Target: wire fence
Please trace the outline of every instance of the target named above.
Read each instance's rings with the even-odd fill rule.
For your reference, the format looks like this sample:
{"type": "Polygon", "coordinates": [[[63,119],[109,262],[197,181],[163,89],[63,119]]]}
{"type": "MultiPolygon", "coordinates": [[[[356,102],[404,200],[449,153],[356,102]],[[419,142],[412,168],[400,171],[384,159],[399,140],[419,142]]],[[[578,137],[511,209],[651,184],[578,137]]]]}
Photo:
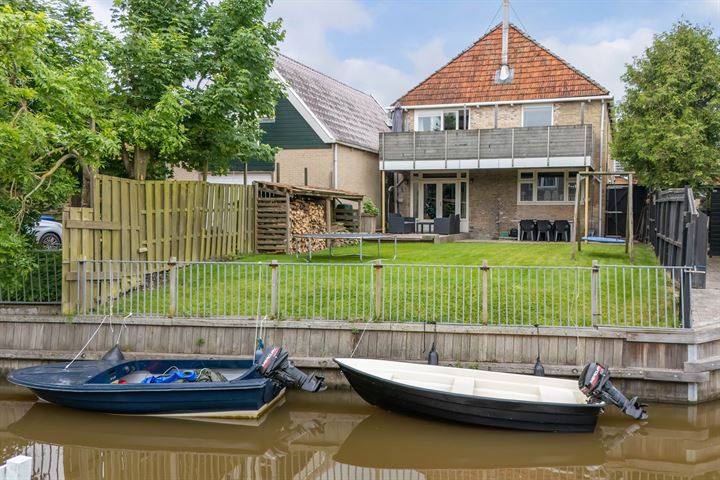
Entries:
{"type": "Polygon", "coordinates": [[[0,304],[59,304],[61,299],[62,279],[62,259],[60,250],[38,250],[31,253],[33,261],[30,271],[25,274],[20,274],[16,271],[0,271],[0,304]]]}
{"type": "Polygon", "coordinates": [[[77,312],[81,314],[128,314],[169,317],[221,317],[244,318],[267,317],[283,320],[317,320],[426,322],[493,325],[601,326],[682,328],[690,326],[689,309],[690,300],[689,269],[685,267],[661,267],[594,264],[590,267],[492,266],[485,262],[479,266],[371,264],[345,264],[205,262],[83,261],[78,266],[77,312]]]}

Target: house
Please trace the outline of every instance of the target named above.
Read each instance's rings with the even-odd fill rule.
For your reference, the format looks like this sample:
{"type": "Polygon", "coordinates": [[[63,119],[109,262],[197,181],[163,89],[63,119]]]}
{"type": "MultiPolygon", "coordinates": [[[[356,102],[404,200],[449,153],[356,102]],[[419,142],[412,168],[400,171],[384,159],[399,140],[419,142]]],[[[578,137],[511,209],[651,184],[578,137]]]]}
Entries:
{"type": "MultiPolygon", "coordinates": [[[[273,181],[289,185],[331,188],[360,193],[380,204],[381,184],[378,153],[378,134],[389,129],[387,112],[372,96],[347,85],[284,55],[279,54],[272,75],[284,85],[285,95],[277,101],[274,118],[261,119],[261,127],[264,131],[263,142],[280,149],[276,155],[274,165],[252,162],[248,169],[248,180],[273,181]]],[[[224,176],[208,175],[208,181],[223,183],[243,183],[243,164],[239,162],[236,168],[231,165],[232,174],[224,176]]],[[[183,176],[183,172],[176,171],[176,178],[183,176]]]]}
{"type": "MultiPolygon", "coordinates": [[[[380,134],[380,164],[389,211],[415,217],[420,222],[454,214],[460,214],[460,230],[481,237],[497,237],[513,228],[523,219],[571,220],[573,216],[577,171],[608,171],[610,135],[610,109],[613,99],[608,90],[551,52],[518,28],[504,21],[400,98],[394,105],[393,132],[380,134]]],[[[587,183],[590,230],[602,232],[602,196],[606,180],[597,176],[587,183]]]]}

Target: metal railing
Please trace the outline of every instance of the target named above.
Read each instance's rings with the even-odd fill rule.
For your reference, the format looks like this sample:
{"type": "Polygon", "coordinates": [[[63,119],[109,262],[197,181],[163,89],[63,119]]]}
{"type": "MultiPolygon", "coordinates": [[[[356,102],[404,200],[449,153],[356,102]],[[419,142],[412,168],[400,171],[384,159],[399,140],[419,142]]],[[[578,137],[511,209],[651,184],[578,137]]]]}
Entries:
{"type": "Polygon", "coordinates": [[[430,322],[491,325],[601,326],[682,328],[690,326],[689,312],[690,292],[688,281],[690,269],[683,267],[600,265],[595,261],[591,267],[492,266],[484,262],[479,266],[460,266],[397,264],[342,264],[205,262],[81,261],[78,265],[77,313],[82,314],[127,314],[175,317],[213,317],[339,320],[352,321],[430,322]]]}
{"type": "Polygon", "coordinates": [[[61,251],[57,250],[40,250],[32,252],[34,267],[25,275],[19,275],[14,271],[10,272],[6,271],[0,272],[0,304],[59,304],[61,299],[62,263],[61,251]]]}

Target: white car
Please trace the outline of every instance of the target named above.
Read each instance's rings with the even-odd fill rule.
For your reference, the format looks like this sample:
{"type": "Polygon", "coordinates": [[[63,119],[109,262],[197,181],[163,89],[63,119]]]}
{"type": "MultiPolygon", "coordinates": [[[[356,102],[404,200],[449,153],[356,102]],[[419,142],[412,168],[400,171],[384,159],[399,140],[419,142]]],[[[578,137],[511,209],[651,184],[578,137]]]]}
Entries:
{"type": "Polygon", "coordinates": [[[50,219],[46,217],[41,217],[41,218],[33,229],[33,233],[35,234],[37,240],[44,248],[51,249],[59,249],[62,244],[62,223],[50,219]]]}

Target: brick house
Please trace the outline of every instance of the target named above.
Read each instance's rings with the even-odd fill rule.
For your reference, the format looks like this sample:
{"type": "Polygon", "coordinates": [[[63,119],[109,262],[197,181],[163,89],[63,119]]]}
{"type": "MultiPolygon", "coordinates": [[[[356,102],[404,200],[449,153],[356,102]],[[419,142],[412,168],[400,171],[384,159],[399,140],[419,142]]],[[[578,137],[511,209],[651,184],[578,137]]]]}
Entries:
{"type": "MultiPolygon", "coordinates": [[[[548,50],[515,26],[506,22],[496,27],[404,95],[395,104],[393,132],[380,134],[380,162],[389,210],[424,221],[452,214],[461,215],[461,230],[479,237],[495,237],[517,226],[520,219],[572,220],[577,172],[607,170],[609,165],[610,109],[613,99],[608,90],[548,50]]],[[[594,179],[590,184],[590,229],[602,231],[602,197],[605,179],[594,179]]]]}
{"type": "MultiPolygon", "coordinates": [[[[274,165],[250,161],[248,183],[254,180],[279,182],[293,185],[340,189],[363,194],[379,205],[381,198],[381,183],[378,152],[378,132],[389,131],[387,112],[372,96],[351,87],[281,54],[277,57],[272,76],[283,84],[285,94],[276,104],[274,117],[261,120],[261,127],[264,131],[263,142],[280,149],[276,155],[274,165]]],[[[209,175],[207,181],[221,183],[242,183],[244,172],[241,162],[231,163],[231,174],[222,176],[209,175]]],[[[188,173],[197,179],[198,173],[176,170],[174,178],[185,178],[188,173]]]]}

